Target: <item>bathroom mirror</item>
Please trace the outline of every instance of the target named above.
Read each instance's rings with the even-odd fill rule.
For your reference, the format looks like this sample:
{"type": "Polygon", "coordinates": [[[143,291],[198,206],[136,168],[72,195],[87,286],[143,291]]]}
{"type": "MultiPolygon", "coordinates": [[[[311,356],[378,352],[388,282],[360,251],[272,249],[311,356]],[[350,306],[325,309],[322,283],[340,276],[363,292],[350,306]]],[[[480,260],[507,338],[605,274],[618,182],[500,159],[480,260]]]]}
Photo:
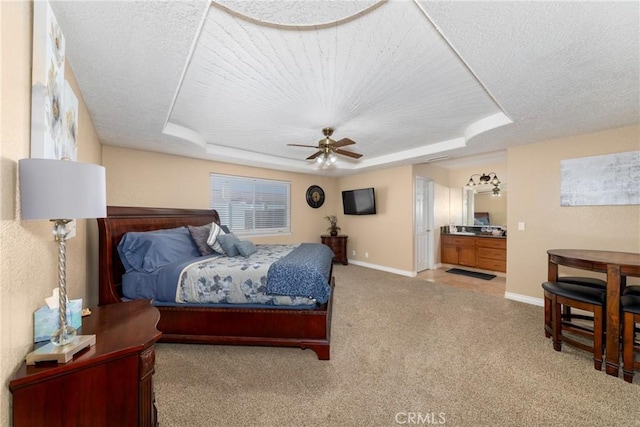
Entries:
{"type": "Polygon", "coordinates": [[[506,226],[507,222],[507,193],[506,184],[502,183],[500,186],[500,197],[492,197],[493,186],[477,186],[473,188],[467,187],[462,188],[463,195],[462,200],[462,213],[463,225],[480,225],[506,226]]]}

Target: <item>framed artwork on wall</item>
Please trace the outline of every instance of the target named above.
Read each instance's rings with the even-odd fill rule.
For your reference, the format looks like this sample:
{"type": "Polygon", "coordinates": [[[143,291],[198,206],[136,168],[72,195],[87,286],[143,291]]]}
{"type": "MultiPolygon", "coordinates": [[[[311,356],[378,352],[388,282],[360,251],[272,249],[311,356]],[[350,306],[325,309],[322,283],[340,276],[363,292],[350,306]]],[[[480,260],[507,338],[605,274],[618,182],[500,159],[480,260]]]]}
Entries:
{"type": "Polygon", "coordinates": [[[49,3],[45,1],[35,1],[34,5],[33,36],[32,104],[31,157],[36,158],[59,159],[66,158],[77,161],[78,101],[72,89],[64,77],[65,67],[65,39],[49,3]]]}
{"type": "Polygon", "coordinates": [[[626,152],[562,160],[561,165],[561,206],[632,205],[640,205],[640,158],[640,151],[626,152]]]}

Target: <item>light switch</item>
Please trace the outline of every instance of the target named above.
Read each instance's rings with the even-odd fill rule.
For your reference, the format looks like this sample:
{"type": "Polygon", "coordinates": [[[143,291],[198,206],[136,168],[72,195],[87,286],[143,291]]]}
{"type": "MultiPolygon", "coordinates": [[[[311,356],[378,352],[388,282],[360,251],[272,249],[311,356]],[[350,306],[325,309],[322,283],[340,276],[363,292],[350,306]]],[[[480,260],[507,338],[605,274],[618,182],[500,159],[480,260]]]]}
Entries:
{"type": "Polygon", "coordinates": [[[518,222],[518,230],[520,231],[524,231],[525,229],[525,222],[518,222]]]}

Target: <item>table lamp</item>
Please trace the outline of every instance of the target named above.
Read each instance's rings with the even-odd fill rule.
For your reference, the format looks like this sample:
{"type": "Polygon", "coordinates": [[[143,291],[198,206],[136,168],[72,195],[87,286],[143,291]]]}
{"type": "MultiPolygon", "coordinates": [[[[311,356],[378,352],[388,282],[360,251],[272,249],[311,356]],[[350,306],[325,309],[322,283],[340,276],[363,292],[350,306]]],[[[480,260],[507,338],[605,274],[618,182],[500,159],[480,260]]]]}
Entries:
{"type": "MultiPolygon", "coordinates": [[[[105,168],[101,166],[67,160],[39,159],[19,159],[19,171],[21,215],[22,220],[39,220],[46,219],[54,222],[53,233],[58,244],[59,327],[51,337],[51,343],[56,347],[71,346],[76,336],[76,331],[67,321],[66,262],[66,239],[69,233],[67,224],[74,219],[106,217],[106,199],[105,168]]],[[[56,350],[56,354],[67,351],[56,350]]]]}

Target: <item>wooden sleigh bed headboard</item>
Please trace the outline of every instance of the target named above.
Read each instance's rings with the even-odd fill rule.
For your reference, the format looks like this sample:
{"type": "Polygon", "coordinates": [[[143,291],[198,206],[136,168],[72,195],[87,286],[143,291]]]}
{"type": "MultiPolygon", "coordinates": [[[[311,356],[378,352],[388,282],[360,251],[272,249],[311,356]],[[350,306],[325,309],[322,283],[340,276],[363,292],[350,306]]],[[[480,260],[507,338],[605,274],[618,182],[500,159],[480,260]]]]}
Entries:
{"type": "Polygon", "coordinates": [[[100,266],[99,289],[99,305],[122,302],[122,291],[121,282],[124,269],[117,251],[117,246],[125,232],[148,231],[160,229],[166,229],[189,225],[198,226],[214,222],[220,223],[219,216],[215,210],[160,208],[135,207],[107,206],[107,218],[99,218],[98,222],[100,246],[99,251],[100,266]]]}
{"type": "MultiPolygon", "coordinates": [[[[160,341],[168,342],[236,345],[264,345],[269,346],[311,348],[321,360],[328,360],[330,356],[330,341],[331,317],[335,279],[330,275],[331,294],[328,302],[318,307],[298,309],[273,307],[258,308],[254,307],[218,307],[190,305],[180,306],[157,306],[160,312],[160,318],[157,328],[163,333],[160,341]]],[[[131,207],[108,206],[107,217],[98,219],[99,237],[99,305],[123,303],[122,287],[121,283],[124,270],[117,249],[118,244],[126,232],[142,232],[190,225],[199,226],[214,222],[221,223],[216,210],[131,207]]]]}

